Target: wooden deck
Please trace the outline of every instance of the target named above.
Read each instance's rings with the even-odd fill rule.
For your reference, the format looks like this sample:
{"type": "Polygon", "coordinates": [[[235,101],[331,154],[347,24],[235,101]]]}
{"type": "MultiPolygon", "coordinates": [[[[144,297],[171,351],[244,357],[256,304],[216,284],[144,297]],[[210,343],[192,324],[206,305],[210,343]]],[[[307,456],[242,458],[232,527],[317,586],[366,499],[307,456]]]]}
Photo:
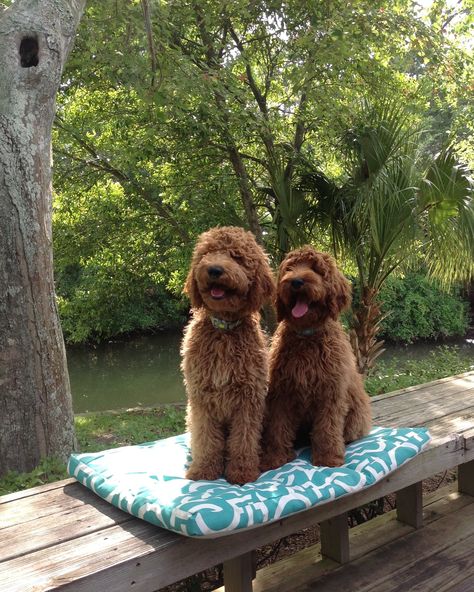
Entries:
{"type": "Polygon", "coordinates": [[[68,480],[0,497],[0,592],[38,592],[47,590],[151,592],[223,561],[227,592],[252,591],[250,553],[256,548],[315,523],[326,525],[339,522],[347,511],[386,494],[398,491],[398,515],[382,516],[345,534],[343,526],[335,528],[336,537],[326,535],[322,551],[325,556],[338,557],[348,535],[351,543],[351,563],[343,566],[327,558],[318,563],[322,548],[313,548],[259,572],[253,586],[255,591],[318,590],[329,592],[338,590],[396,592],[407,591],[474,592],[474,503],[474,372],[373,398],[374,424],[385,426],[428,426],[434,439],[423,453],[371,488],[251,531],[212,540],[191,539],[160,529],[116,509],[73,480],[68,480]],[[415,530],[421,521],[421,480],[459,465],[460,491],[444,490],[425,500],[425,527],[415,530]]]}
{"type": "Polygon", "coordinates": [[[316,545],[259,571],[254,586],[254,592],[306,592],[310,590],[329,592],[339,592],[345,590],[352,592],[474,592],[474,497],[459,493],[455,484],[443,488],[426,497],[424,505],[424,528],[417,529],[398,522],[395,511],[383,515],[350,530],[350,539],[353,555],[351,562],[341,566],[334,561],[322,556],[320,544],[316,545]]]}

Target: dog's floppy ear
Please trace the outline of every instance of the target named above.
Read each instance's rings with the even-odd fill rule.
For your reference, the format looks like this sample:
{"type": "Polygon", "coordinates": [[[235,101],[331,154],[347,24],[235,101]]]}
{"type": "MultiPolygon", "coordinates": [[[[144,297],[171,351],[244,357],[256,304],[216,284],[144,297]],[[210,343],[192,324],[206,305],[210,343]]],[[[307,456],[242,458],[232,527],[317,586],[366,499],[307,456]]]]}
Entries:
{"type": "Polygon", "coordinates": [[[192,308],[201,308],[203,305],[203,300],[199,291],[198,286],[196,280],[194,276],[194,265],[191,265],[191,268],[188,273],[184,286],[184,293],[190,298],[192,308]]]}
{"type": "Polygon", "coordinates": [[[351,284],[339,270],[336,265],[332,257],[326,256],[327,258],[326,262],[330,270],[327,278],[328,284],[328,292],[327,305],[330,316],[336,320],[339,316],[341,312],[349,307],[351,303],[351,284]]]}
{"type": "Polygon", "coordinates": [[[261,254],[258,265],[255,271],[255,280],[249,293],[249,300],[251,309],[256,311],[260,310],[265,303],[273,300],[275,293],[275,282],[272,271],[268,262],[267,257],[263,250],[260,246],[261,254]]]}
{"type": "Polygon", "coordinates": [[[274,302],[277,316],[277,322],[279,323],[284,320],[287,316],[287,310],[285,305],[283,301],[280,296],[278,287],[280,282],[280,280],[285,273],[287,265],[292,257],[292,254],[287,254],[285,258],[281,262],[278,271],[276,297],[274,302]]]}
{"type": "Polygon", "coordinates": [[[287,311],[282,299],[281,299],[279,295],[277,294],[275,302],[276,313],[277,317],[277,322],[279,323],[285,319],[287,311]]]}

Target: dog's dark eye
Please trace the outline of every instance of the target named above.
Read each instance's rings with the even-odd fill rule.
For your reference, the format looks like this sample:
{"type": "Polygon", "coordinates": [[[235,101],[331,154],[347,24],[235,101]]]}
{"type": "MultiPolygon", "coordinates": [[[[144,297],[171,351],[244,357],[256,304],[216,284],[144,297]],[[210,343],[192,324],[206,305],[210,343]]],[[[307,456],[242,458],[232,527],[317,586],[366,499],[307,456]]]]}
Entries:
{"type": "Polygon", "coordinates": [[[313,264],[312,269],[314,272],[322,277],[325,277],[325,273],[324,269],[323,269],[318,266],[314,265],[313,264]]]}
{"type": "Polygon", "coordinates": [[[240,264],[244,263],[243,262],[243,257],[233,254],[231,256],[233,260],[240,264]]]}

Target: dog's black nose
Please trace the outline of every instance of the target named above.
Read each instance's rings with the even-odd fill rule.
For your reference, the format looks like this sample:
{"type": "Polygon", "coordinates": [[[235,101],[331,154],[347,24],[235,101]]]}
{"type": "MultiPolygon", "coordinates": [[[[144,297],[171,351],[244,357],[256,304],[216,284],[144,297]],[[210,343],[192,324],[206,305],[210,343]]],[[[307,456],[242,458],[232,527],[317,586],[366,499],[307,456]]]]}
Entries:
{"type": "Polygon", "coordinates": [[[208,275],[212,278],[217,278],[221,276],[223,272],[224,271],[222,267],[218,266],[212,266],[208,267],[208,275]]]}
{"type": "Polygon", "coordinates": [[[305,283],[303,279],[299,278],[296,278],[291,281],[291,287],[296,290],[300,289],[304,284],[305,283]]]}

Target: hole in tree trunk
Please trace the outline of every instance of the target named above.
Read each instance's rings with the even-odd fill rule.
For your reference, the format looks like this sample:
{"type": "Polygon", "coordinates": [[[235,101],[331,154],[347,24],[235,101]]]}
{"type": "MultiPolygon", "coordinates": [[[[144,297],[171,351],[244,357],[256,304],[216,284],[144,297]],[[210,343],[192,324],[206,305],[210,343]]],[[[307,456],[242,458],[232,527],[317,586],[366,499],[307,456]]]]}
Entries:
{"type": "Polygon", "coordinates": [[[24,37],[21,42],[19,51],[21,59],[21,65],[23,68],[36,67],[40,61],[38,56],[39,50],[38,40],[34,37],[24,37]]]}

